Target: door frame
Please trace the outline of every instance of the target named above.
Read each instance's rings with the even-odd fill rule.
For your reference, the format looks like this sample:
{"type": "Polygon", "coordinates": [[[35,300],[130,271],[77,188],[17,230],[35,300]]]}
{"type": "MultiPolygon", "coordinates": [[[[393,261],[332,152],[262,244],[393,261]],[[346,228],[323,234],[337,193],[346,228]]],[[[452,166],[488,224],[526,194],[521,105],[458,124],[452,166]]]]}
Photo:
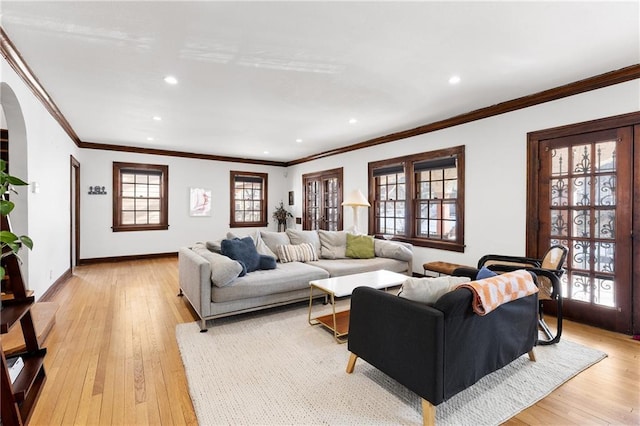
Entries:
{"type": "MultiPolygon", "coordinates": [[[[634,169],[633,174],[632,229],[632,234],[640,229],[640,111],[626,114],[548,129],[527,133],[527,207],[526,230],[526,253],[528,257],[540,258],[543,254],[538,251],[539,212],[537,207],[539,196],[539,181],[540,159],[538,154],[541,141],[549,139],[564,137],[622,127],[634,126],[633,165],[634,169]]],[[[640,334],[640,267],[639,262],[633,262],[632,269],[631,289],[632,299],[632,334],[640,334]]],[[[640,253],[640,237],[632,238],[631,246],[633,259],[637,258],[640,253]]]]}
{"type": "Polygon", "coordinates": [[[80,163],[70,154],[70,229],[70,271],[73,272],[74,266],[79,266],[80,252],[80,163]]]}

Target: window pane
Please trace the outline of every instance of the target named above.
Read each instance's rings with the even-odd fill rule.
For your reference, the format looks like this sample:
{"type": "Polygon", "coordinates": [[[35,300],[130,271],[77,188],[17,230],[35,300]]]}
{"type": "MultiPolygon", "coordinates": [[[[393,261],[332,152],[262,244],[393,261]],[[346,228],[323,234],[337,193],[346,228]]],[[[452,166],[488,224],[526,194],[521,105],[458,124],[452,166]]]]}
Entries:
{"type": "Polygon", "coordinates": [[[150,199],[148,202],[148,209],[154,211],[160,211],[160,200],[158,199],[150,199]]]}
{"type": "Polygon", "coordinates": [[[148,206],[147,199],[136,199],[135,202],[135,207],[136,211],[148,210],[148,206]]]}
{"type": "Polygon", "coordinates": [[[447,180],[449,181],[445,181],[445,191],[444,198],[450,199],[454,199],[457,198],[457,180],[447,180]]]}
{"type": "Polygon", "coordinates": [[[122,209],[125,210],[133,210],[135,205],[135,200],[131,198],[123,198],[122,201],[122,209]]]}
{"type": "Polygon", "coordinates": [[[135,181],[135,175],[131,173],[122,173],[121,178],[121,182],[124,183],[134,183],[135,181]]]}
{"type": "Polygon", "coordinates": [[[149,222],[149,224],[159,224],[160,222],[160,212],[149,212],[148,218],[149,222]]]}
{"type": "Polygon", "coordinates": [[[148,195],[149,197],[158,198],[160,197],[160,186],[156,185],[150,185],[148,188],[148,195]]]}
{"type": "Polygon", "coordinates": [[[151,184],[156,185],[160,185],[161,183],[161,176],[159,175],[149,175],[148,180],[148,182],[151,186],[151,184]]]}
{"type": "Polygon", "coordinates": [[[136,224],[148,224],[148,214],[146,211],[142,212],[136,211],[135,214],[135,218],[136,224]]]}
{"type": "Polygon", "coordinates": [[[141,184],[137,183],[135,186],[135,196],[138,197],[147,197],[148,195],[148,186],[145,184],[141,184]]]}
{"type": "Polygon", "coordinates": [[[140,184],[144,184],[146,186],[148,183],[148,175],[144,174],[136,174],[135,177],[135,182],[140,184]]]}
{"type": "Polygon", "coordinates": [[[135,195],[135,185],[131,184],[123,184],[122,187],[122,196],[125,197],[134,197],[135,195]]]}
{"type": "Polygon", "coordinates": [[[126,225],[130,225],[134,224],[135,219],[134,212],[122,212],[122,224],[126,225]]]}
{"type": "Polygon", "coordinates": [[[449,168],[444,170],[444,178],[447,179],[457,179],[457,169],[455,168],[449,168]]]}

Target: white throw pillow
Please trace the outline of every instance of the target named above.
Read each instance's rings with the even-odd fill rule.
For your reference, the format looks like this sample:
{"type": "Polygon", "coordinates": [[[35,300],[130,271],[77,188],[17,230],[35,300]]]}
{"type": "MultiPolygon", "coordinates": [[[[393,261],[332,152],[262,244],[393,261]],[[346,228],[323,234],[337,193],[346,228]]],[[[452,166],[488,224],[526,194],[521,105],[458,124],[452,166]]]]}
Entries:
{"type": "Polygon", "coordinates": [[[408,278],[403,284],[397,296],[411,300],[427,304],[433,304],[443,295],[453,290],[460,285],[471,280],[467,277],[441,276],[443,277],[425,278],[408,278]]]}
{"type": "Polygon", "coordinates": [[[347,231],[333,231],[317,230],[321,246],[320,257],[327,259],[341,259],[346,258],[346,251],[347,231]]]}

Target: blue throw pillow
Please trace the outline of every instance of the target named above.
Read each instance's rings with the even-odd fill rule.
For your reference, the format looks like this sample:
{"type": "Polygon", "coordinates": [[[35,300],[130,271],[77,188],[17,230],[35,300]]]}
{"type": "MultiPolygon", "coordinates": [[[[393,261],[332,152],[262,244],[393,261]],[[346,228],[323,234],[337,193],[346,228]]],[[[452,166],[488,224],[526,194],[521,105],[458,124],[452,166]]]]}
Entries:
{"type": "Polygon", "coordinates": [[[476,280],[478,280],[493,277],[498,275],[496,272],[492,271],[486,267],[482,267],[478,272],[476,276],[476,280]]]}
{"type": "Polygon", "coordinates": [[[259,264],[259,269],[261,270],[265,270],[276,269],[277,265],[276,263],[276,259],[274,257],[266,255],[260,255],[259,264]]]}
{"type": "Polygon", "coordinates": [[[242,239],[234,238],[236,239],[226,239],[221,242],[221,253],[238,262],[246,267],[246,272],[252,272],[258,269],[260,264],[260,256],[257,252],[255,245],[251,237],[246,237],[242,239]]]}

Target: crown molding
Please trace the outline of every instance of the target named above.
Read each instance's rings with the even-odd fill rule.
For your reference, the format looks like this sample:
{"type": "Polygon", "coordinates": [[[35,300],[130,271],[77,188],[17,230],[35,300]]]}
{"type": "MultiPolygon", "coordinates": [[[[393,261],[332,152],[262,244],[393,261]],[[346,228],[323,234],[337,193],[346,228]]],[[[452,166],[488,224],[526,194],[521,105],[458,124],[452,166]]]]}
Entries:
{"type": "Polygon", "coordinates": [[[287,166],[299,164],[331,156],[395,141],[456,126],[529,107],[617,84],[640,78],[640,63],[622,68],[557,87],[475,110],[439,121],[434,122],[410,129],[375,138],[351,145],[317,154],[288,162],[287,166]]]}
{"type": "Polygon", "coordinates": [[[81,143],[80,139],[58,107],[42,85],[6,33],[0,25],[0,53],[19,76],[35,95],[73,141],[77,146],[81,143]]]}
{"type": "Polygon", "coordinates": [[[171,150],[139,147],[81,141],[78,146],[81,148],[88,149],[114,151],[164,156],[206,160],[226,162],[230,162],[270,166],[287,167],[287,163],[283,162],[245,158],[205,154],[171,150]]]}

